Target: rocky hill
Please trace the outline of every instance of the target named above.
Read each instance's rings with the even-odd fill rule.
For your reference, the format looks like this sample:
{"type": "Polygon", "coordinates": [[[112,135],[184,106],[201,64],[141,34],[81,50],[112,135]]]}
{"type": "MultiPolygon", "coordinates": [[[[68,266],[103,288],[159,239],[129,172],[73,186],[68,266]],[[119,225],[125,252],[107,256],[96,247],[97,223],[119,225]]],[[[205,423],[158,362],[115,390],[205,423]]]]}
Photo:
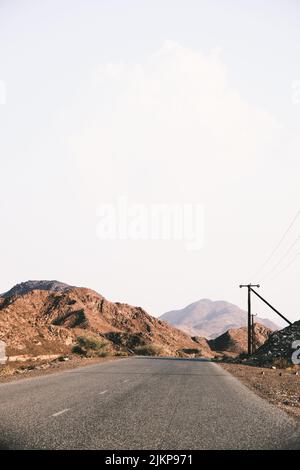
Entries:
{"type": "Polygon", "coordinates": [[[29,281],[16,286],[6,293],[0,296],[0,338],[7,343],[7,355],[28,354],[37,355],[55,353],[65,353],[70,351],[76,343],[78,335],[87,334],[99,337],[106,341],[111,351],[134,351],[137,347],[150,344],[158,346],[163,354],[177,355],[192,354],[200,354],[209,357],[213,355],[205,339],[192,340],[189,336],[157,318],[152,317],[141,308],[118,302],[114,303],[107,300],[101,295],[90,289],[71,286],[54,281],[29,281]]]}
{"type": "Polygon", "coordinates": [[[251,359],[256,362],[260,365],[268,365],[273,364],[277,361],[284,363],[288,364],[292,364],[292,355],[297,356],[300,361],[300,350],[298,348],[299,354],[295,354],[297,353],[296,347],[293,347],[293,343],[300,340],[300,320],[291,325],[279,331],[274,332],[259,350],[253,355],[251,359]]]}
{"type": "MultiPolygon", "coordinates": [[[[208,341],[209,344],[212,350],[220,352],[230,352],[238,354],[247,353],[248,347],[248,334],[247,327],[242,327],[237,329],[230,329],[217,338],[208,341]]],[[[272,330],[257,322],[254,327],[254,338],[255,350],[262,346],[268,339],[272,333],[272,330]]]]}
{"type": "Polygon", "coordinates": [[[29,281],[18,284],[8,291],[0,295],[0,298],[3,297],[5,298],[10,297],[17,295],[23,295],[34,290],[42,290],[56,292],[61,292],[70,290],[74,287],[67,284],[53,280],[48,281],[44,281],[32,280],[34,281],[29,281]]]}
{"type": "MultiPolygon", "coordinates": [[[[209,299],[203,299],[189,305],[183,309],[170,311],[162,315],[160,319],[165,321],[174,326],[191,335],[197,335],[212,339],[216,338],[224,333],[229,329],[234,329],[246,326],[247,318],[247,313],[236,305],[223,301],[213,301],[209,299]]],[[[276,330],[279,328],[274,323],[267,319],[256,317],[256,321],[261,324],[272,330],[276,330]]]]}

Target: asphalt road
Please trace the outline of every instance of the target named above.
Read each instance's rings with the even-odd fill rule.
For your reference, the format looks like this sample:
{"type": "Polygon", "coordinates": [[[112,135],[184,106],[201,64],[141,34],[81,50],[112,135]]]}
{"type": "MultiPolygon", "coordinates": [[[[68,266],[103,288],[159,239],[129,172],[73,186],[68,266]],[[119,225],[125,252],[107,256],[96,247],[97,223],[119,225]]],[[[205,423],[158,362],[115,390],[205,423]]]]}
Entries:
{"type": "Polygon", "coordinates": [[[191,360],[155,358],[128,358],[80,368],[45,376],[7,383],[0,385],[0,448],[17,449],[159,449],[263,449],[300,448],[300,431],[298,423],[257,396],[219,366],[213,363],[191,360]]]}

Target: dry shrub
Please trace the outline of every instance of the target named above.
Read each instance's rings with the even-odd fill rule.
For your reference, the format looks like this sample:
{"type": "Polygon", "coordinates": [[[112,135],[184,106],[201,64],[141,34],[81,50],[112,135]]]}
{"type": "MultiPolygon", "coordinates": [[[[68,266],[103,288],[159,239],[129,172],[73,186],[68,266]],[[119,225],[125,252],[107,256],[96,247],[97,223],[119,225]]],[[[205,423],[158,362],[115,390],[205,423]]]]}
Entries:
{"type": "Polygon", "coordinates": [[[4,366],[0,366],[0,376],[3,377],[8,377],[14,374],[14,369],[12,368],[8,365],[2,365],[4,366]]]}
{"type": "Polygon", "coordinates": [[[107,346],[107,342],[95,337],[82,335],[77,337],[77,344],[73,348],[73,352],[83,355],[86,357],[105,357],[109,353],[105,350],[107,346]]]}
{"type": "Polygon", "coordinates": [[[125,351],[116,351],[114,354],[114,356],[121,357],[125,357],[129,356],[129,353],[125,351]]]}
{"type": "Polygon", "coordinates": [[[164,348],[161,346],[153,343],[149,343],[149,344],[138,346],[134,350],[137,355],[154,356],[159,356],[164,354],[164,348]]]}

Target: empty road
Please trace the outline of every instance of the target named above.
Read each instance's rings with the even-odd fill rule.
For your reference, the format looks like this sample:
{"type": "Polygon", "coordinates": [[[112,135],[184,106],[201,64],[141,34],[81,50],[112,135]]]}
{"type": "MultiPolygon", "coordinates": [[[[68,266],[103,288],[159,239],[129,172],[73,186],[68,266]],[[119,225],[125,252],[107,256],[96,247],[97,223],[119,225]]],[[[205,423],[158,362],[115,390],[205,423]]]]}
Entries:
{"type": "Polygon", "coordinates": [[[219,366],[213,363],[193,360],[136,357],[117,360],[35,378],[0,384],[0,448],[7,449],[159,449],[263,449],[300,448],[300,432],[298,423],[257,396],[219,366]]]}

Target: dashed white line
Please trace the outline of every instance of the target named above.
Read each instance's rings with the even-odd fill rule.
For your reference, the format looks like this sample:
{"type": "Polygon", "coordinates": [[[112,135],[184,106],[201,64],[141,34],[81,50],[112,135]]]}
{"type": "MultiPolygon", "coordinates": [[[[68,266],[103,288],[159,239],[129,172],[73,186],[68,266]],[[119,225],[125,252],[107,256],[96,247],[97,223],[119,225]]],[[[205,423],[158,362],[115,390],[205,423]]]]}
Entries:
{"type": "Polygon", "coordinates": [[[108,390],[105,390],[101,392],[100,391],[99,395],[102,395],[108,392],[108,390]]]}
{"type": "Polygon", "coordinates": [[[69,411],[69,409],[66,409],[62,410],[58,412],[53,414],[53,415],[51,416],[56,417],[68,411],[69,411]]]}

